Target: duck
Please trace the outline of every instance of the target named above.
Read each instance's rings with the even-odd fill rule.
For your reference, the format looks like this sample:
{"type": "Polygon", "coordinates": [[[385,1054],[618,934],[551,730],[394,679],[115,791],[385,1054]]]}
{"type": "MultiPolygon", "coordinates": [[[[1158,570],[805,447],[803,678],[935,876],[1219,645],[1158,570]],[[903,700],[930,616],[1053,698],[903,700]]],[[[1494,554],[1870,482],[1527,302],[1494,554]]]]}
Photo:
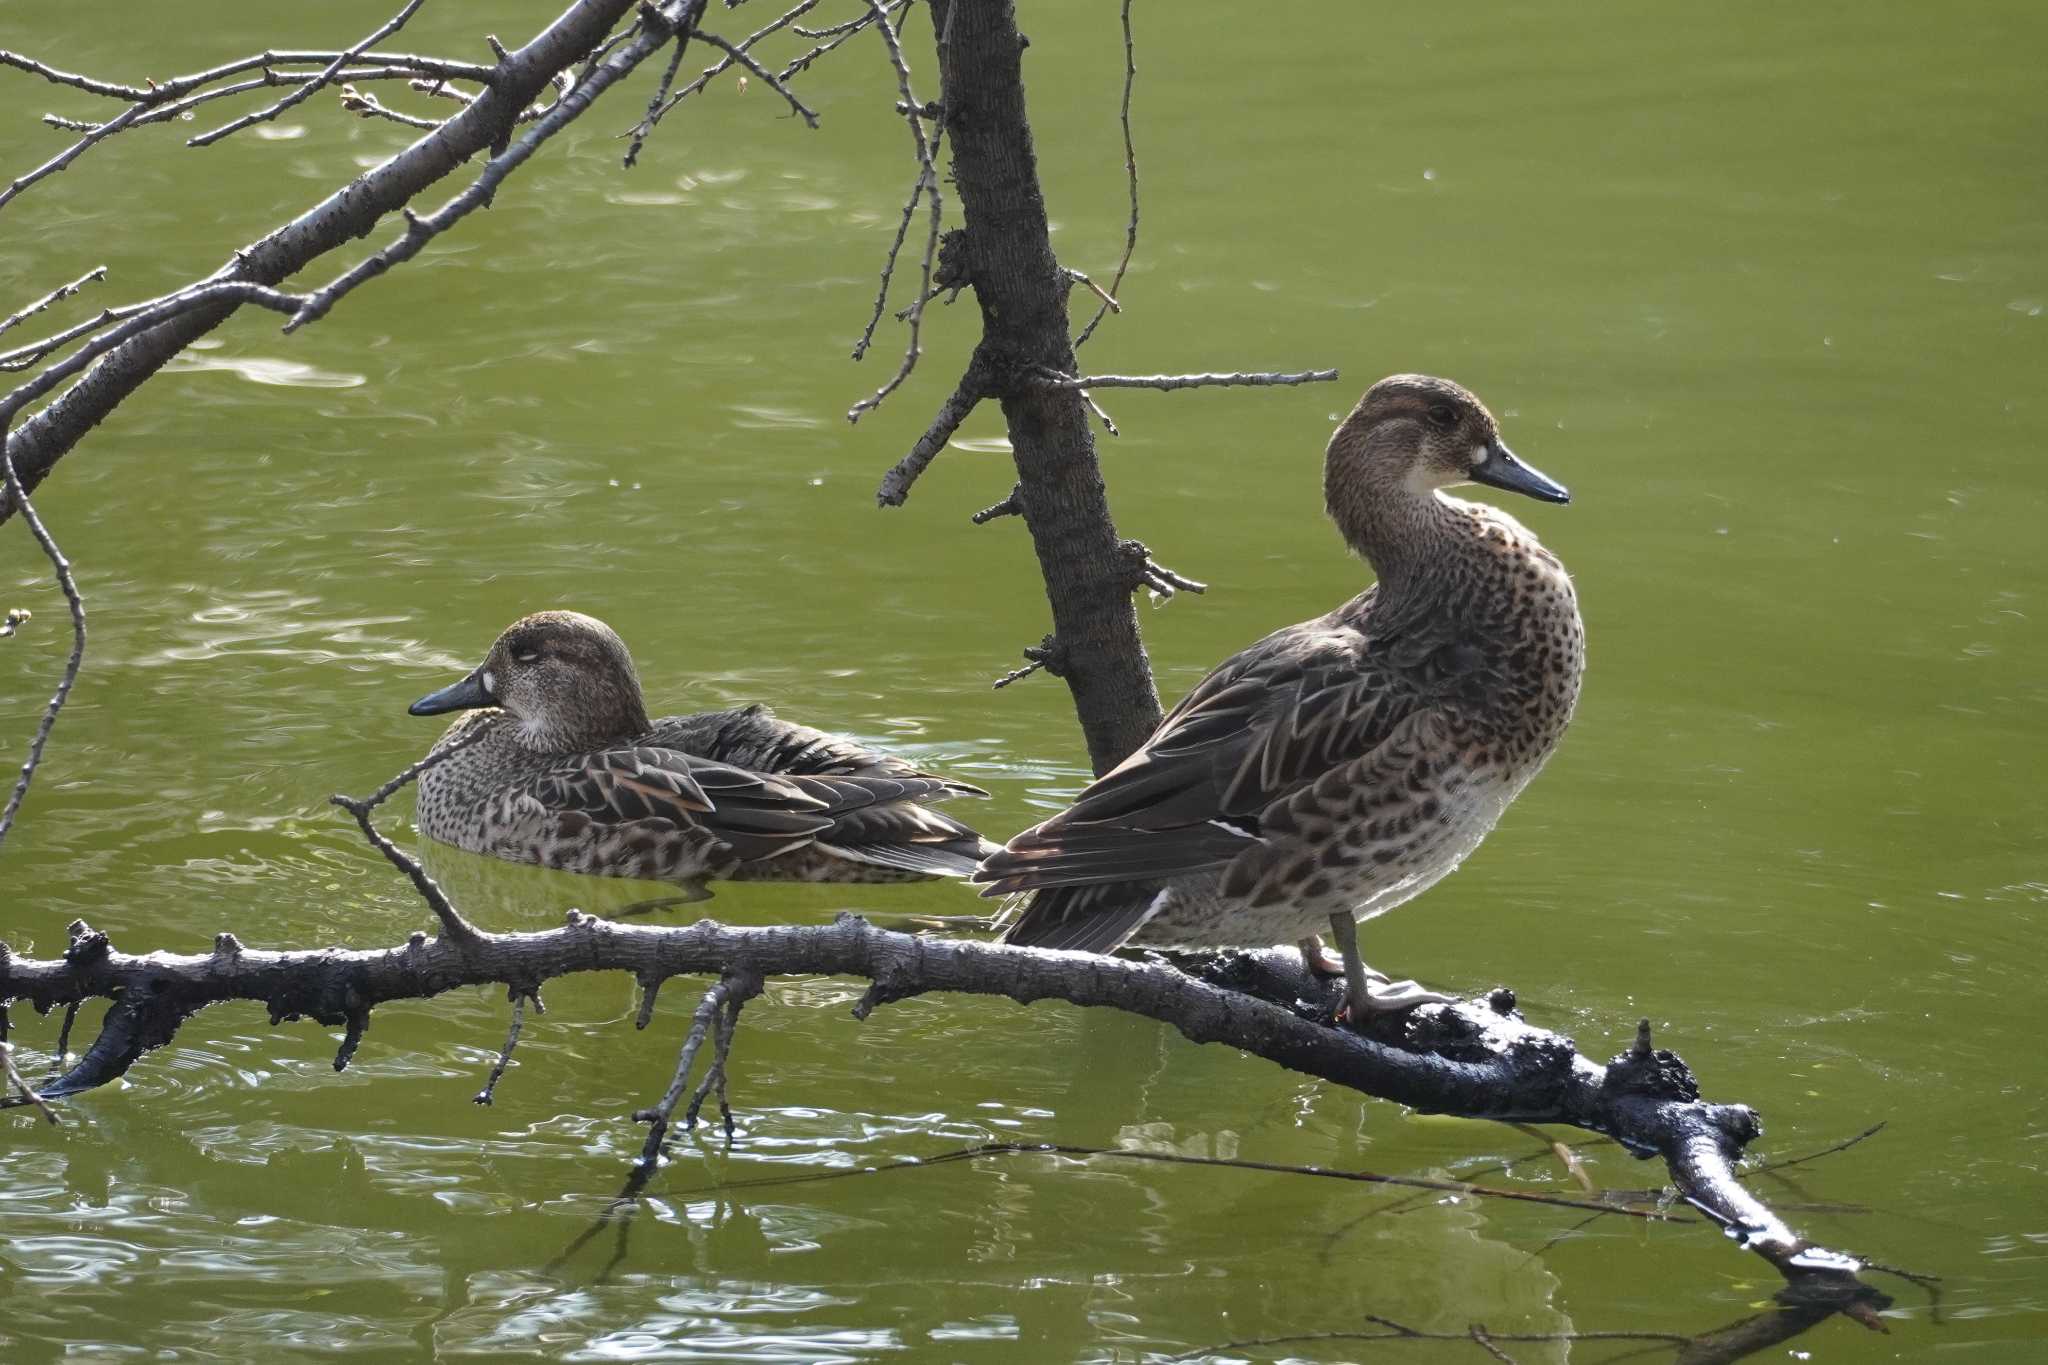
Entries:
{"type": "Polygon", "coordinates": [[[763,704],[649,720],[637,671],[622,639],[604,622],[576,611],[548,610],[525,616],[502,631],[477,669],[410,704],[415,717],[467,711],[435,742],[418,777],[417,824],[427,838],[502,859],[583,874],[670,882],[682,890],[681,900],[708,899],[707,879],[869,883],[964,877],[999,846],[929,804],[957,797],[987,797],[983,788],[921,771],[904,759],[778,717],[763,704]]]}
{"type": "Polygon", "coordinates": [[[1328,440],[1324,465],[1325,510],[1349,547],[1373,568],[1373,584],[1328,614],[1278,630],[1224,661],[1187,694],[1135,752],[1084,790],[1070,807],[1014,837],[971,875],[986,896],[1011,897],[1003,943],[1102,954],[1125,946],[1207,950],[1297,943],[1311,970],[1345,977],[1344,1012],[1355,1022],[1453,998],[1372,970],[1359,955],[1356,926],[1421,895],[1470,856],[1555,750],[1574,713],[1585,665],[1584,630],[1570,574],[1528,528],[1495,505],[1453,497],[1444,490],[1473,482],[1557,505],[1570,501],[1568,489],[1519,459],[1503,441],[1497,419],[1469,389],[1440,377],[1400,373],[1373,384],[1328,440]],[[1319,938],[1328,929],[1342,952],[1333,962],[1319,938]]]}

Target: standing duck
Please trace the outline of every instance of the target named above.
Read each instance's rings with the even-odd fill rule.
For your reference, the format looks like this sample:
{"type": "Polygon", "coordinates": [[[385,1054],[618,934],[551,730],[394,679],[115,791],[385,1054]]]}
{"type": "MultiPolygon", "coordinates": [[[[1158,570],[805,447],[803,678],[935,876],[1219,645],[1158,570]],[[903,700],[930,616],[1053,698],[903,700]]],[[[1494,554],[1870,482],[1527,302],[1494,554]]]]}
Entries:
{"type": "Polygon", "coordinates": [[[414,716],[477,710],[450,727],[433,751],[466,741],[462,749],[420,773],[417,820],[425,836],[471,851],[577,873],[671,881],[702,899],[704,878],[888,883],[967,874],[997,846],[925,802],[988,794],[976,787],[921,772],[905,761],[779,718],[762,705],[649,721],[634,665],[622,639],[600,620],[567,610],[527,615],[504,631],[480,666],[463,679],[411,704],[414,716]]]}
{"type": "Polygon", "coordinates": [[[1341,949],[1352,1018],[1449,998],[1368,970],[1357,952],[1356,924],[1416,897],[1456,868],[1477,846],[1558,744],[1575,707],[1584,665],[1583,628],[1569,574],[1525,526],[1493,506],[1448,497],[1442,489],[1471,481],[1561,504],[1568,490],[1520,461],[1502,441],[1495,417],[1465,388],[1442,378],[1398,374],[1374,385],[1332,435],[1325,461],[1325,508],[1351,548],[1373,566],[1378,583],[1327,615],[1279,630],[1224,662],[1187,695],[1138,751],[1086,789],[1070,808],[1014,838],[973,874],[988,895],[1032,893],[1002,937],[1011,944],[1103,952],[1128,944],[1191,948],[1299,942],[1311,967],[1327,970],[1316,934],[1331,929],[1341,949]]]}

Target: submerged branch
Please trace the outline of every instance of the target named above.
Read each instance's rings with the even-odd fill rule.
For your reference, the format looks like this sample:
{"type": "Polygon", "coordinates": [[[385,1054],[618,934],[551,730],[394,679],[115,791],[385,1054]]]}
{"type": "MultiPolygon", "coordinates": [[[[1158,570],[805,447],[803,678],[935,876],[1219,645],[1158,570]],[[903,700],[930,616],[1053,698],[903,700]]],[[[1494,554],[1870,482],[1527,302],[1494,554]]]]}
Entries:
{"type": "Polygon", "coordinates": [[[71,949],[58,961],[0,955],[0,1001],[24,1000],[43,1010],[95,997],[114,1000],[101,1034],[77,1065],[43,1090],[54,1099],[116,1079],[146,1051],[167,1042],[185,1018],[212,1003],[261,1001],[275,1020],[309,1017],[359,1036],[374,1006],[486,983],[517,983],[528,991],[555,977],[590,971],[622,971],[647,985],[680,975],[733,975],[727,990],[704,1002],[707,1028],[731,996],[745,997],[753,975],[848,975],[872,982],[855,1014],[932,991],[1120,1009],[1169,1024],[1193,1042],[1229,1045],[1300,1073],[1427,1112],[1574,1126],[1614,1137],[1638,1156],[1661,1156],[1682,1198],[1780,1271],[1805,1302],[1870,1321],[1888,1300],[1857,1277],[1861,1261],[1808,1243],[1736,1181],[1734,1163],[1762,1126],[1746,1106],[1705,1103],[1681,1060],[1653,1046],[1645,1023],[1631,1049],[1603,1065],[1581,1055],[1570,1040],[1522,1021],[1505,990],[1451,1007],[1425,1007],[1383,1024],[1393,1032],[1370,1037],[1304,1017],[1287,1003],[1316,989],[1292,952],[1223,957],[1200,979],[1172,965],[915,936],[880,929],[849,913],[827,926],[732,927],[708,920],[678,928],[628,925],[571,910],[565,925],[551,931],[412,938],[403,945],[373,950],[259,951],[224,937],[211,955],[122,954],[84,924],[73,924],[71,949]]]}

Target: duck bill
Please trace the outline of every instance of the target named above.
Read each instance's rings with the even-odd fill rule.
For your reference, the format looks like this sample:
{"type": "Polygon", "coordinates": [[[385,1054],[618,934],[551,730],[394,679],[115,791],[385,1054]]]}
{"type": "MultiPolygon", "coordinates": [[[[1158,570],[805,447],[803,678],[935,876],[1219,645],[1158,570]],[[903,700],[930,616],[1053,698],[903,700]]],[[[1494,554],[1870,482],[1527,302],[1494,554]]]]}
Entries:
{"type": "Polygon", "coordinates": [[[416,716],[428,716],[497,705],[496,700],[484,682],[484,670],[480,669],[460,681],[424,696],[409,706],[409,714],[416,716]]]}
{"type": "Polygon", "coordinates": [[[1564,504],[1570,501],[1569,491],[1562,485],[1520,460],[1505,444],[1496,440],[1488,444],[1488,459],[1469,475],[1473,481],[1493,487],[1522,494],[1545,502],[1564,504]]]}

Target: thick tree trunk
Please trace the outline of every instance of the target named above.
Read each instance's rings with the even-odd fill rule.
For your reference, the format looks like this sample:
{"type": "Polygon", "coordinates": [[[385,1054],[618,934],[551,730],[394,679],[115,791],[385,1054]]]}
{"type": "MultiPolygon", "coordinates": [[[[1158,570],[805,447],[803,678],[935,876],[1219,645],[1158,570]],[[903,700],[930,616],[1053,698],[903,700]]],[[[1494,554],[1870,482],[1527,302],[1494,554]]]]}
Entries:
{"type": "Polygon", "coordinates": [[[1054,255],[1025,107],[1020,61],[1027,42],[1018,31],[1012,0],[935,0],[931,10],[941,75],[942,116],[966,223],[957,248],[982,310],[984,333],[974,361],[986,390],[1002,403],[1020,484],[1017,499],[1039,559],[1054,624],[1052,671],[1065,678],[1073,697],[1096,773],[1120,762],[1156,728],[1162,715],[1131,596],[1137,585],[1132,559],[1120,549],[1082,396],[1035,382],[1043,370],[1076,373],[1066,305],[1071,283],[1054,255]]]}

